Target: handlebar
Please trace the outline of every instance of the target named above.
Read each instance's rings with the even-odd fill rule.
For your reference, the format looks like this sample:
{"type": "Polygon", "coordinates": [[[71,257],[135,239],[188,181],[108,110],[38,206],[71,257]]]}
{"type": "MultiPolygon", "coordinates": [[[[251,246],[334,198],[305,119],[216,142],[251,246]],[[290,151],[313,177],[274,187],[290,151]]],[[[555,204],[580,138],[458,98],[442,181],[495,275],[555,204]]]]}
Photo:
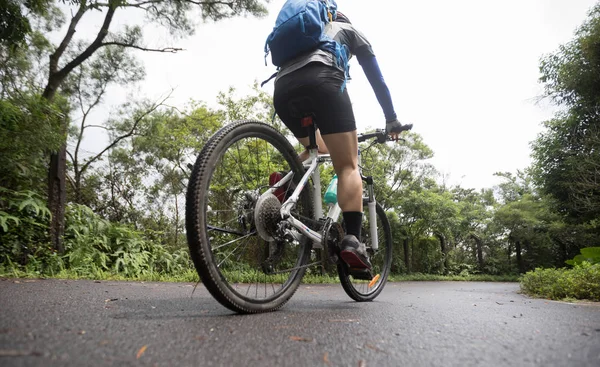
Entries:
{"type": "MultiPolygon", "coordinates": [[[[378,143],[385,143],[389,141],[395,141],[395,139],[392,139],[388,134],[385,129],[376,129],[374,133],[358,134],[358,143],[363,142],[372,139],[376,138],[378,143]]],[[[411,130],[413,126],[412,124],[407,124],[402,126],[402,129],[398,133],[405,131],[411,130]]]]}

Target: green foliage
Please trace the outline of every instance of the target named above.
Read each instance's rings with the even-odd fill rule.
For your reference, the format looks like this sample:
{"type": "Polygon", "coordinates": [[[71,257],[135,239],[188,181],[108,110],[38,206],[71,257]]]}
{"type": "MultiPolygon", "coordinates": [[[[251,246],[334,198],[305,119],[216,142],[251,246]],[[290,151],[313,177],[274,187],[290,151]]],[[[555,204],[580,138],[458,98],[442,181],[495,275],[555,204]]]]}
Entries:
{"type": "Polygon", "coordinates": [[[109,222],[99,217],[88,207],[74,204],[68,206],[67,219],[67,227],[65,231],[65,243],[67,263],[70,269],[80,274],[93,274],[108,271],[134,278],[148,275],[152,273],[161,273],[170,274],[190,268],[190,261],[186,251],[180,250],[171,253],[160,244],[145,238],[142,233],[133,229],[128,226],[109,222]]]}
{"type": "Polygon", "coordinates": [[[60,145],[63,139],[59,131],[60,120],[64,117],[59,107],[46,101],[37,95],[23,94],[14,98],[0,100],[0,186],[14,190],[43,190],[45,181],[47,165],[46,155],[49,151],[57,149],[60,145]]]}
{"type": "Polygon", "coordinates": [[[440,249],[440,243],[438,239],[434,237],[421,237],[412,244],[412,248],[411,271],[416,272],[432,274],[442,274],[443,271],[442,266],[443,258],[440,249]]]}
{"type": "Polygon", "coordinates": [[[567,298],[584,299],[595,301],[600,301],[600,265],[597,264],[593,265],[585,261],[576,265],[571,269],[559,268],[561,269],[543,269],[539,268],[529,272],[524,275],[521,281],[521,287],[523,291],[529,295],[559,300],[567,298]]]}
{"type": "Polygon", "coordinates": [[[39,196],[32,192],[13,192],[1,189],[3,210],[0,211],[0,263],[4,268],[39,275],[55,275],[68,269],[73,274],[90,277],[104,277],[106,273],[125,276],[131,278],[149,277],[153,274],[173,275],[191,268],[191,263],[187,250],[183,248],[169,250],[143,233],[133,229],[129,226],[110,222],[99,217],[89,208],[81,205],[73,204],[67,207],[65,238],[65,253],[62,257],[50,248],[47,236],[47,230],[50,213],[39,196]]]}
{"type": "Polygon", "coordinates": [[[581,254],[576,256],[572,259],[566,261],[567,264],[573,266],[577,265],[581,265],[583,262],[587,262],[593,265],[596,264],[600,264],[600,247],[587,247],[589,248],[584,248],[580,250],[581,254]]]}
{"type": "Polygon", "coordinates": [[[0,0],[0,25],[0,42],[8,44],[9,46],[13,46],[24,41],[27,33],[31,31],[31,27],[29,21],[22,13],[18,2],[13,0],[0,0]]]}
{"type": "Polygon", "coordinates": [[[275,112],[272,100],[272,96],[261,89],[256,81],[252,86],[252,94],[242,97],[237,96],[236,89],[232,86],[225,92],[220,92],[217,97],[217,101],[221,107],[219,111],[223,114],[224,120],[228,122],[240,120],[254,120],[268,122],[284,135],[290,133],[278,119],[272,120],[275,112]]]}
{"type": "Polygon", "coordinates": [[[371,146],[367,143],[361,144],[361,157],[364,174],[372,176],[377,184],[374,193],[385,210],[393,207],[408,194],[425,186],[434,173],[434,168],[424,161],[433,157],[433,153],[418,134],[410,133],[405,136],[406,142],[402,144],[379,144],[371,146]]]}
{"type": "Polygon", "coordinates": [[[50,213],[43,200],[37,193],[30,191],[15,191],[0,187],[0,263],[12,262],[18,265],[25,265],[41,254],[52,255],[47,246],[48,240],[47,230],[50,217],[50,213]]]}
{"type": "Polygon", "coordinates": [[[545,130],[541,133],[533,144],[534,172],[538,183],[544,192],[552,196],[559,211],[567,215],[572,223],[583,224],[600,217],[600,190],[598,184],[598,166],[600,162],[600,153],[597,148],[600,144],[600,61],[600,4],[596,4],[591,10],[588,18],[577,31],[575,39],[567,44],[560,47],[557,52],[544,58],[541,64],[541,81],[545,86],[546,93],[555,103],[563,108],[553,119],[544,123],[545,130]]]}
{"type": "Polygon", "coordinates": [[[47,17],[51,9],[50,0],[0,0],[0,44],[8,48],[13,49],[25,43],[28,35],[33,31],[30,20],[31,15],[42,17],[47,17]]]}
{"type": "Polygon", "coordinates": [[[474,275],[465,273],[458,275],[441,275],[417,273],[410,273],[412,274],[398,275],[392,275],[389,280],[392,281],[463,281],[502,282],[515,282],[519,281],[519,277],[515,275],[474,275]]]}

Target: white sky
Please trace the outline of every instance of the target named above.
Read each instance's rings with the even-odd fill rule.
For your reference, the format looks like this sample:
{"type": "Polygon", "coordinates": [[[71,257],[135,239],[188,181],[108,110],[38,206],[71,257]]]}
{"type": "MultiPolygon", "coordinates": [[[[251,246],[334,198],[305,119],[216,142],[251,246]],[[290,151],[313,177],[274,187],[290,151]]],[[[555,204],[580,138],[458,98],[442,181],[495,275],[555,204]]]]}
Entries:
{"type": "MultiPolygon", "coordinates": [[[[370,40],[391,93],[400,121],[414,123],[414,129],[434,151],[435,157],[431,161],[440,172],[447,176],[447,183],[476,188],[491,187],[499,182],[492,174],[499,171],[515,172],[530,165],[530,143],[541,130],[540,122],[550,118],[554,110],[545,103],[535,103],[543,91],[538,82],[540,57],[556,50],[558,46],[572,40],[575,29],[582,23],[596,0],[506,0],[502,2],[475,0],[439,0],[417,1],[382,0],[338,0],[338,6],[370,40]]],[[[255,80],[262,81],[272,74],[274,67],[264,65],[264,41],[271,30],[283,0],[273,0],[269,7],[270,14],[264,19],[232,19],[213,24],[201,24],[192,38],[174,41],[164,34],[149,28],[145,38],[148,47],[177,46],[187,50],[178,54],[136,53],[146,66],[147,76],[136,93],[156,98],[175,88],[170,104],[182,107],[191,99],[204,101],[210,106],[216,104],[216,95],[230,86],[236,87],[242,97],[255,80]]],[[[354,59],[351,63],[352,80],[348,86],[354,108],[359,132],[368,127],[384,127],[383,114],[358,63],[354,59]]],[[[129,96],[125,90],[113,90],[107,103],[121,103],[129,96]]],[[[83,36],[96,29],[93,19],[88,19],[78,34],[83,36]]],[[[133,18],[122,14],[116,20],[120,25],[133,18]]],[[[271,93],[273,82],[264,88],[271,93]]]]}

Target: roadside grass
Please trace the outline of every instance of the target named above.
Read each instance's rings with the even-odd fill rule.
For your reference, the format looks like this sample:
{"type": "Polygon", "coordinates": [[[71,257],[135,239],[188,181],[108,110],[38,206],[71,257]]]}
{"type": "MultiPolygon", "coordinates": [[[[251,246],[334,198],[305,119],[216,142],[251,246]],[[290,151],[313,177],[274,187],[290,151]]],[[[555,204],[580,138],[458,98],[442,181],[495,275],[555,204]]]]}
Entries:
{"type": "MultiPolygon", "coordinates": [[[[177,274],[149,273],[132,276],[99,270],[92,273],[83,273],[72,270],[65,269],[55,273],[49,274],[45,274],[38,272],[28,272],[20,269],[0,267],[0,278],[45,278],[68,279],[104,280],[121,281],[144,281],[167,282],[195,282],[199,281],[199,277],[194,269],[187,269],[177,274]]],[[[519,282],[519,276],[514,275],[440,275],[413,273],[415,274],[390,275],[388,281],[394,282],[411,281],[475,281],[498,282],[519,282]]],[[[331,275],[306,274],[303,279],[303,284],[332,284],[339,283],[339,277],[331,275]]],[[[248,282],[252,281],[253,277],[247,273],[243,272],[227,273],[227,278],[234,282],[248,282]]]]}
{"type": "Polygon", "coordinates": [[[390,277],[390,281],[461,281],[484,282],[518,282],[521,276],[512,274],[504,275],[490,275],[480,274],[458,275],[442,275],[428,274],[414,273],[416,274],[392,275],[390,277]]]}
{"type": "MultiPolygon", "coordinates": [[[[415,273],[409,274],[393,274],[389,276],[388,281],[393,282],[416,281],[453,281],[476,282],[520,282],[521,292],[532,297],[573,302],[579,300],[600,301],[600,264],[592,264],[585,262],[576,265],[572,268],[546,269],[536,269],[521,276],[512,274],[504,275],[465,274],[461,275],[442,275],[415,273]]],[[[193,268],[185,269],[174,274],[168,274],[156,272],[148,272],[133,276],[109,271],[98,270],[92,271],[78,271],[71,269],[63,269],[57,272],[45,273],[12,266],[0,266],[0,278],[46,278],[84,280],[173,282],[188,282],[195,283],[199,281],[199,277],[193,268]]],[[[322,275],[309,272],[303,277],[303,284],[339,284],[339,278],[335,275],[322,275]]],[[[251,282],[256,278],[256,274],[241,271],[226,273],[227,278],[233,282],[251,282]]],[[[283,280],[274,278],[273,282],[277,283],[283,280]]]]}

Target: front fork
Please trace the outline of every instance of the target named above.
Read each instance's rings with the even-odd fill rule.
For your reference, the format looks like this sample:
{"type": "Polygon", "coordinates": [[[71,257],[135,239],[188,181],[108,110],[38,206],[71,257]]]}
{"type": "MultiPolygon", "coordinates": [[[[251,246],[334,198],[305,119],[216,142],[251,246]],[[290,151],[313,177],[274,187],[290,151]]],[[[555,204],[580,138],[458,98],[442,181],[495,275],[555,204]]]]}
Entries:
{"type": "MultiPolygon", "coordinates": [[[[374,193],[373,178],[370,176],[361,176],[362,180],[366,183],[366,195],[368,210],[369,231],[371,240],[371,247],[374,253],[378,250],[378,238],[377,223],[376,202],[374,193]]],[[[342,213],[340,208],[338,204],[334,204],[336,205],[331,205],[328,213],[328,217],[336,221],[342,213]]]]}
{"type": "Polygon", "coordinates": [[[363,181],[365,181],[367,185],[366,192],[367,190],[367,202],[368,208],[369,222],[369,226],[371,238],[371,247],[374,253],[378,250],[378,240],[377,221],[376,204],[373,185],[373,180],[372,176],[362,176],[363,181]]]}

